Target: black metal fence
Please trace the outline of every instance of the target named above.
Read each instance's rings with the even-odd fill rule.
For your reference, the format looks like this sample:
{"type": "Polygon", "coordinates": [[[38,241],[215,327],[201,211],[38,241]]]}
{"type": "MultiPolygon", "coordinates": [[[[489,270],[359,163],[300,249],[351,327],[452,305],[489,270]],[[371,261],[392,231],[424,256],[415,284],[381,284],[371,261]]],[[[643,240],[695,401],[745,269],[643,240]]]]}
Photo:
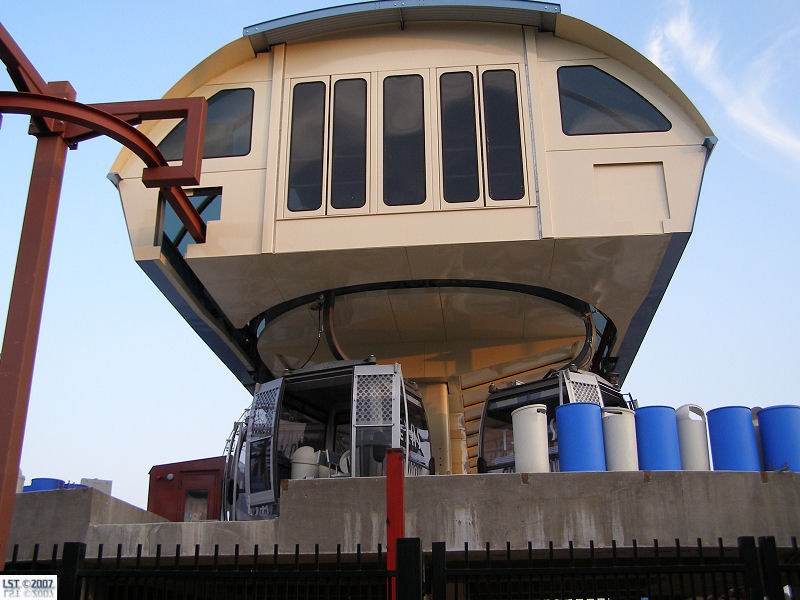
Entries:
{"type": "Polygon", "coordinates": [[[58,574],[59,597],[69,600],[140,599],[212,599],[221,598],[383,600],[389,597],[389,586],[396,585],[397,600],[419,600],[425,596],[431,600],[558,599],[693,599],[711,600],[800,598],[800,551],[795,537],[790,547],[778,548],[773,537],[742,537],[734,547],[725,547],[721,541],[715,546],[673,544],[621,547],[594,547],[542,548],[512,549],[509,543],[504,549],[463,547],[460,551],[447,550],[444,543],[433,543],[430,552],[423,552],[418,537],[398,540],[396,569],[388,570],[385,553],[379,545],[377,552],[325,555],[316,546],[313,554],[301,554],[298,546],[289,554],[281,553],[276,545],[265,556],[256,545],[248,555],[240,555],[238,545],[233,556],[220,556],[217,546],[212,556],[201,556],[198,545],[187,556],[178,545],[170,556],[163,555],[159,546],[154,557],[142,557],[141,545],[135,557],[123,557],[121,545],[112,556],[104,555],[102,545],[94,557],[85,557],[85,544],[65,543],[60,558],[57,546],[48,559],[40,559],[35,547],[32,560],[7,562],[5,574],[58,574]]]}

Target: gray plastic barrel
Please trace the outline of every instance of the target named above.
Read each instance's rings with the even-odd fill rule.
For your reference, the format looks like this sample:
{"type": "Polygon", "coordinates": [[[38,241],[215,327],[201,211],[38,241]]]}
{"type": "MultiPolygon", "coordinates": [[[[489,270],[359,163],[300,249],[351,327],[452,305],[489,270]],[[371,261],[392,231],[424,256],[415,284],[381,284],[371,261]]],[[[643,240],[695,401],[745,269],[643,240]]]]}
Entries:
{"type": "Polygon", "coordinates": [[[600,406],[596,404],[579,402],[561,405],[556,408],[556,424],[558,436],[558,443],[560,471],[605,471],[606,467],[600,406]]]}
{"type": "Polygon", "coordinates": [[[675,409],[667,406],[649,406],[638,408],[635,413],[637,447],[640,469],[649,471],[666,470],[681,470],[681,463],[675,409]]]}
{"type": "Polygon", "coordinates": [[[753,423],[750,409],[742,406],[732,406],[713,409],[707,413],[707,418],[709,434],[714,470],[741,471],[760,471],[760,466],[753,423]]]}
{"type": "Polygon", "coordinates": [[[625,408],[611,407],[605,407],[601,411],[606,467],[607,471],[635,471],[639,469],[638,462],[635,421],[634,411],[625,408]]]}
{"type": "Polygon", "coordinates": [[[710,471],[710,466],[706,420],[705,413],[701,407],[693,404],[687,404],[676,409],[677,426],[682,470],[689,471],[710,471]]]}
{"type": "Polygon", "coordinates": [[[515,472],[522,473],[549,472],[548,434],[547,427],[547,407],[541,403],[518,408],[511,412],[514,444],[515,472]]]}
{"type": "Polygon", "coordinates": [[[781,405],[761,409],[758,413],[758,421],[760,429],[764,456],[764,465],[767,470],[785,470],[800,472],[800,406],[788,405],[781,405]]]}

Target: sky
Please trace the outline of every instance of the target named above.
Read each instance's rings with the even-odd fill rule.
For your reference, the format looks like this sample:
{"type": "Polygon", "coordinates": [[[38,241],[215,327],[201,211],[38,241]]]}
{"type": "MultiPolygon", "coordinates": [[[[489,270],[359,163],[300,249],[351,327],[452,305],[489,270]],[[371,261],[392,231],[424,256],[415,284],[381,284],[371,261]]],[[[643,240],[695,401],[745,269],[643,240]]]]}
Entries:
{"type": "MultiPolygon", "coordinates": [[[[563,0],[561,11],[602,28],[647,56],[673,78],[702,113],[720,140],[708,164],[692,237],[623,387],[644,405],[697,403],[706,410],[725,405],[765,406],[800,402],[790,377],[783,372],[799,349],[800,313],[793,299],[800,287],[798,226],[800,219],[800,118],[795,97],[800,79],[800,3],[793,0],[768,0],[758,3],[728,0],[603,1],[563,0]]],[[[116,142],[103,138],[84,142],[68,155],[46,294],[21,463],[25,477],[91,478],[112,479],[114,496],[145,508],[151,465],[221,455],[232,425],[252,398],[187,325],[133,261],[118,194],[105,177],[120,148],[116,142]]],[[[332,4],[308,0],[280,3],[184,1],[134,3],[42,0],[34,3],[9,2],[0,7],[0,20],[47,81],[70,80],[81,103],[158,99],[181,76],[215,50],[241,35],[244,26],[332,4]]],[[[0,326],[5,321],[35,142],[27,133],[27,118],[6,114],[0,128],[0,326]]],[[[0,91],[14,88],[4,69],[0,74],[0,91]]]]}

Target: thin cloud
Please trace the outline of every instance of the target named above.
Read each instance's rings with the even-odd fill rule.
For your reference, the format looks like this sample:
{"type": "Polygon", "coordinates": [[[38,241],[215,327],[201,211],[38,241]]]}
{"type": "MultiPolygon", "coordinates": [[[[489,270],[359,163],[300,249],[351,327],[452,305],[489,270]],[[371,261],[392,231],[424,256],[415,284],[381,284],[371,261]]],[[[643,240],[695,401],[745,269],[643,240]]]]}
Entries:
{"type": "Polygon", "coordinates": [[[665,23],[653,29],[646,47],[646,53],[651,60],[669,74],[673,76],[679,66],[686,70],[702,85],[707,89],[724,108],[727,116],[748,132],[785,154],[793,160],[800,162],[800,135],[779,117],[777,111],[770,100],[774,93],[777,77],[776,66],[789,45],[798,37],[798,30],[787,31],[768,46],[742,64],[740,74],[735,80],[721,68],[717,50],[719,38],[697,28],[697,19],[692,18],[689,1],[681,0],[677,3],[677,12],[665,23]]]}

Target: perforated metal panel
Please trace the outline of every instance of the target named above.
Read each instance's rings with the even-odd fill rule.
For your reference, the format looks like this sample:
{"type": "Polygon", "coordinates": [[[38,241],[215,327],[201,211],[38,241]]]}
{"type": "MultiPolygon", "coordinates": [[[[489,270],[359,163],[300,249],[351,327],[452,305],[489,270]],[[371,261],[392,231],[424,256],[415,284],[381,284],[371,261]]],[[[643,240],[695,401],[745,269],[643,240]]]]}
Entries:
{"type": "Polygon", "coordinates": [[[601,404],[601,400],[599,395],[599,391],[596,385],[592,385],[578,382],[572,382],[571,384],[572,388],[570,396],[572,397],[572,402],[577,402],[601,404]]]}
{"type": "Polygon", "coordinates": [[[275,416],[275,412],[280,391],[280,386],[262,390],[255,395],[251,411],[251,420],[250,437],[264,437],[272,435],[275,416]]]}
{"type": "Polygon", "coordinates": [[[372,425],[391,425],[393,413],[392,401],[393,397],[393,384],[394,376],[390,374],[366,374],[355,376],[355,413],[354,422],[355,426],[372,425]]]}
{"type": "Polygon", "coordinates": [[[593,403],[603,407],[602,398],[598,382],[595,376],[589,373],[577,373],[565,372],[565,383],[570,402],[589,403],[593,403]]]}

